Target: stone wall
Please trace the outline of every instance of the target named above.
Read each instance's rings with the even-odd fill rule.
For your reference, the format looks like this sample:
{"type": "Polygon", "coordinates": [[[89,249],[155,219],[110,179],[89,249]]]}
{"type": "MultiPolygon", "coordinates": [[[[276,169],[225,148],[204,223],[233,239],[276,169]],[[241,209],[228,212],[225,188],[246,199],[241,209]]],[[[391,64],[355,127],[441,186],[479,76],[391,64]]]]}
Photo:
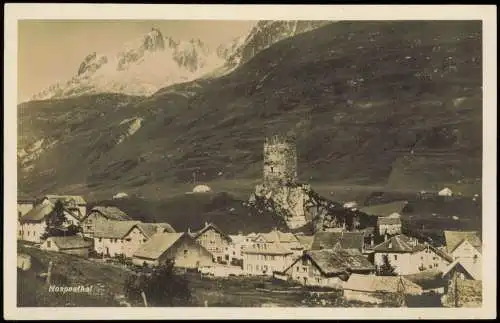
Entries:
{"type": "Polygon", "coordinates": [[[264,157],[263,178],[266,185],[271,185],[278,183],[295,182],[297,178],[297,155],[295,145],[282,138],[275,136],[276,137],[267,138],[264,144],[264,157]]]}
{"type": "Polygon", "coordinates": [[[448,307],[482,307],[482,281],[475,280],[457,279],[456,282],[456,288],[454,279],[452,278],[449,282],[448,289],[447,293],[443,296],[442,301],[443,306],[448,307]],[[456,290],[458,290],[458,295],[456,294],[456,290]]]}

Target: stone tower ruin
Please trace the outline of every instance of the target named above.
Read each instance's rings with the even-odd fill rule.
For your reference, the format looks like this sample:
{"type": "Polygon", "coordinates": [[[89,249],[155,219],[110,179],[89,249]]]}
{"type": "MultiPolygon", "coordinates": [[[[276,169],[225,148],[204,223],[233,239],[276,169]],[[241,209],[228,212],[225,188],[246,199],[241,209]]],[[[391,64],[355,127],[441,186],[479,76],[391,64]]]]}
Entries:
{"type": "Polygon", "coordinates": [[[297,181],[297,154],[295,144],[287,138],[276,135],[271,137],[267,137],[264,144],[264,155],[263,153],[264,160],[263,175],[264,185],[268,186],[272,186],[276,184],[293,183],[297,181]]]}

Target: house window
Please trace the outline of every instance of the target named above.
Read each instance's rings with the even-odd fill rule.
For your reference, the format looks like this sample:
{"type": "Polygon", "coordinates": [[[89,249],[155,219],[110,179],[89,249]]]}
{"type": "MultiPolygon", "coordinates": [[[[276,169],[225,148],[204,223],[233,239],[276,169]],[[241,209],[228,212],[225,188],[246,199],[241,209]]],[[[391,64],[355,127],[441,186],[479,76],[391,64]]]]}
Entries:
{"type": "Polygon", "coordinates": [[[307,266],[307,259],[302,259],[302,264],[303,266],[307,266]]]}
{"type": "Polygon", "coordinates": [[[102,242],[102,238],[98,238],[98,241],[101,242],[102,242]]]}
{"type": "Polygon", "coordinates": [[[184,251],[184,256],[186,259],[188,255],[188,251],[186,248],[184,251]]]}
{"type": "Polygon", "coordinates": [[[256,265],[256,271],[260,270],[259,269],[259,265],[256,265]]]}
{"type": "Polygon", "coordinates": [[[47,240],[47,247],[50,248],[51,248],[51,241],[49,240],[47,240]]]}
{"type": "Polygon", "coordinates": [[[394,260],[397,260],[397,255],[394,255],[394,260]]]}
{"type": "Polygon", "coordinates": [[[475,256],[474,254],[473,261],[475,263],[477,263],[478,257],[477,253],[475,256]]]}

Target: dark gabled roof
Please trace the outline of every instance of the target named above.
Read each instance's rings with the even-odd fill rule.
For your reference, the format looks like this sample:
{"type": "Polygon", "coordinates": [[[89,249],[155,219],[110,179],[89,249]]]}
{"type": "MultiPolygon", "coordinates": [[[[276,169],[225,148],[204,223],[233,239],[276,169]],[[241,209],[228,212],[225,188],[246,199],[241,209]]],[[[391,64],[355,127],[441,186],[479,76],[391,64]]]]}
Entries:
{"type": "Polygon", "coordinates": [[[86,239],[80,236],[59,236],[57,237],[51,237],[47,238],[49,239],[55,243],[58,247],[58,248],[63,250],[67,249],[90,248],[92,245],[92,241],[88,239],[86,239]]]}
{"type": "Polygon", "coordinates": [[[369,215],[376,216],[388,216],[394,213],[396,213],[401,214],[404,208],[407,204],[409,202],[405,201],[396,201],[388,203],[375,205],[374,205],[363,207],[358,210],[369,215]]]}
{"type": "Polygon", "coordinates": [[[446,284],[445,280],[442,277],[442,272],[438,270],[426,270],[418,273],[402,276],[418,285],[424,289],[432,289],[442,287],[444,287],[446,284]]]}
{"type": "Polygon", "coordinates": [[[154,235],[154,234],[159,232],[159,228],[163,232],[171,233],[175,233],[175,230],[167,223],[142,223],[142,222],[137,224],[138,228],[143,232],[145,236],[149,238],[154,235]]]}
{"type": "Polygon", "coordinates": [[[305,252],[302,257],[298,259],[283,271],[285,272],[292,267],[301,259],[305,257],[311,260],[311,261],[321,272],[325,276],[333,276],[350,272],[363,271],[374,271],[375,269],[374,265],[364,257],[358,249],[344,249],[340,250],[314,250],[305,252]]]}
{"type": "Polygon", "coordinates": [[[424,250],[422,249],[426,247],[424,245],[420,244],[414,239],[402,234],[392,237],[376,246],[372,249],[376,252],[392,252],[411,253],[420,250],[424,250]]]}
{"type": "Polygon", "coordinates": [[[452,261],[453,263],[453,257],[448,254],[442,250],[439,249],[429,244],[426,245],[439,256],[444,259],[451,263],[452,261]]]}
{"type": "Polygon", "coordinates": [[[40,204],[36,206],[28,212],[23,216],[21,217],[20,221],[24,223],[25,222],[41,222],[51,213],[54,208],[54,205],[50,203],[46,203],[48,204],[40,204]]]}
{"type": "MultiPolygon", "coordinates": [[[[36,223],[44,221],[47,216],[54,210],[55,205],[50,202],[45,202],[47,203],[42,203],[37,205],[24,215],[20,218],[20,222],[24,223],[27,222],[32,222],[36,223]]],[[[64,211],[68,216],[68,214],[74,217],[75,219],[80,220],[79,216],[70,210],[64,207],[64,211]]]]}
{"type": "Polygon", "coordinates": [[[136,226],[142,222],[138,221],[115,221],[111,220],[98,224],[95,229],[94,237],[99,238],[115,238],[119,239],[123,238],[136,226]]]}
{"type": "Polygon", "coordinates": [[[480,234],[476,231],[448,231],[444,231],[444,235],[446,243],[446,248],[448,253],[450,254],[462,243],[466,240],[481,253],[482,248],[482,244],[480,234]]]}
{"type": "Polygon", "coordinates": [[[195,239],[196,239],[205,232],[211,229],[215,230],[217,232],[228,241],[230,242],[232,241],[230,237],[230,236],[225,233],[214,224],[212,223],[205,223],[205,226],[201,229],[199,231],[190,233],[191,236],[195,239]]]}
{"type": "Polygon", "coordinates": [[[474,266],[467,265],[464,263],[460,262],[460,259],[457,259],[451,263],[443,270],[442,274],[442,278],[446,278],[444,277],[449,274],[452,269],[456,268],[467,274],[469,278],[476,280],[481,280],[481,276],[480,269],[478,272],[477,268],[472,267],[474,266]]]}
{"type": "Polygon", "coordinates": [[[122,221],[131,220],[132,220],[127,214],[118,208],[113,206],[94,206],[89,213],[93,212],[97,212],[101,214],[101,215],[110,220],[122,221]]]}
{"type": "Polygon", "coordinates": [[[352,273],[347,282],[343,286],[344,289],[366,292],[374,292],[397,293],[403,290],[405,294],[409,294],[418,295],[422,293],[422,287],[402,276],[381,276],[357,274],[352,273]]]}
{"type": "Polygon", "coordinates": [[[342,249],[355,249],[362,250],[364,245],[364,232],[317,232],[314,236],[313,242],[311,248],[313,250],[330,249],[334,249],[338,242],[342,249]]]}
{"type": "MultiPolygon", "coordinates": [[[[175,242],[185,235],[184,233],[159,233],[154,235],[133,254],[134,257],[149,259],[157,259],[164,253],[173,246],[175,242]]],[[[189,234],[185,236],[190,238],[189,234]]],[[[203,248],[200,244],[199,248],[203,248]]]]}
{"type": "Polygon", "coordinates": [[[314,239],[314,236],[298,236],[300,235],[296,236],[296,237],[300,244],[302,245],[305,250],[310,250],[314,239]]]}
{"type": "Polygon", "coordinates": [[[298,242],[298,239],[291,233],[282,232],[277,230],[274,230],[268,233],[261,233],[260,236],[261,236],[267,241],[265,242],[274,243],[272,242],[279,243],[285,243],[298,242]]]}

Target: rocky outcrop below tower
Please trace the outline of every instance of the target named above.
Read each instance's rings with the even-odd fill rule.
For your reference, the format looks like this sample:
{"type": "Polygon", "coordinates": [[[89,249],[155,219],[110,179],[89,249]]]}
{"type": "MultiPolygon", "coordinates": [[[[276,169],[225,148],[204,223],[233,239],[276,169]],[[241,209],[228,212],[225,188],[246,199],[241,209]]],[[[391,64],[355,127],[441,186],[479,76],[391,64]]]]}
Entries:
{"type": "Polygon", "coordinates": [[[260,184],[256,186],[255,192],[251,194],[248,202],[249,206],[263,210],[270,211],[282,218],[290,229],[298,229],[312,223],[315,232],[334,230],[350,231],[363,229],[371,226],[375,226],[377,219],[355,209],[344,208],[342,204],[329,200],[321,196],[312,189],[309,184],[293,183],[287,183],[280,185],[272,185],[260,184]]]}

